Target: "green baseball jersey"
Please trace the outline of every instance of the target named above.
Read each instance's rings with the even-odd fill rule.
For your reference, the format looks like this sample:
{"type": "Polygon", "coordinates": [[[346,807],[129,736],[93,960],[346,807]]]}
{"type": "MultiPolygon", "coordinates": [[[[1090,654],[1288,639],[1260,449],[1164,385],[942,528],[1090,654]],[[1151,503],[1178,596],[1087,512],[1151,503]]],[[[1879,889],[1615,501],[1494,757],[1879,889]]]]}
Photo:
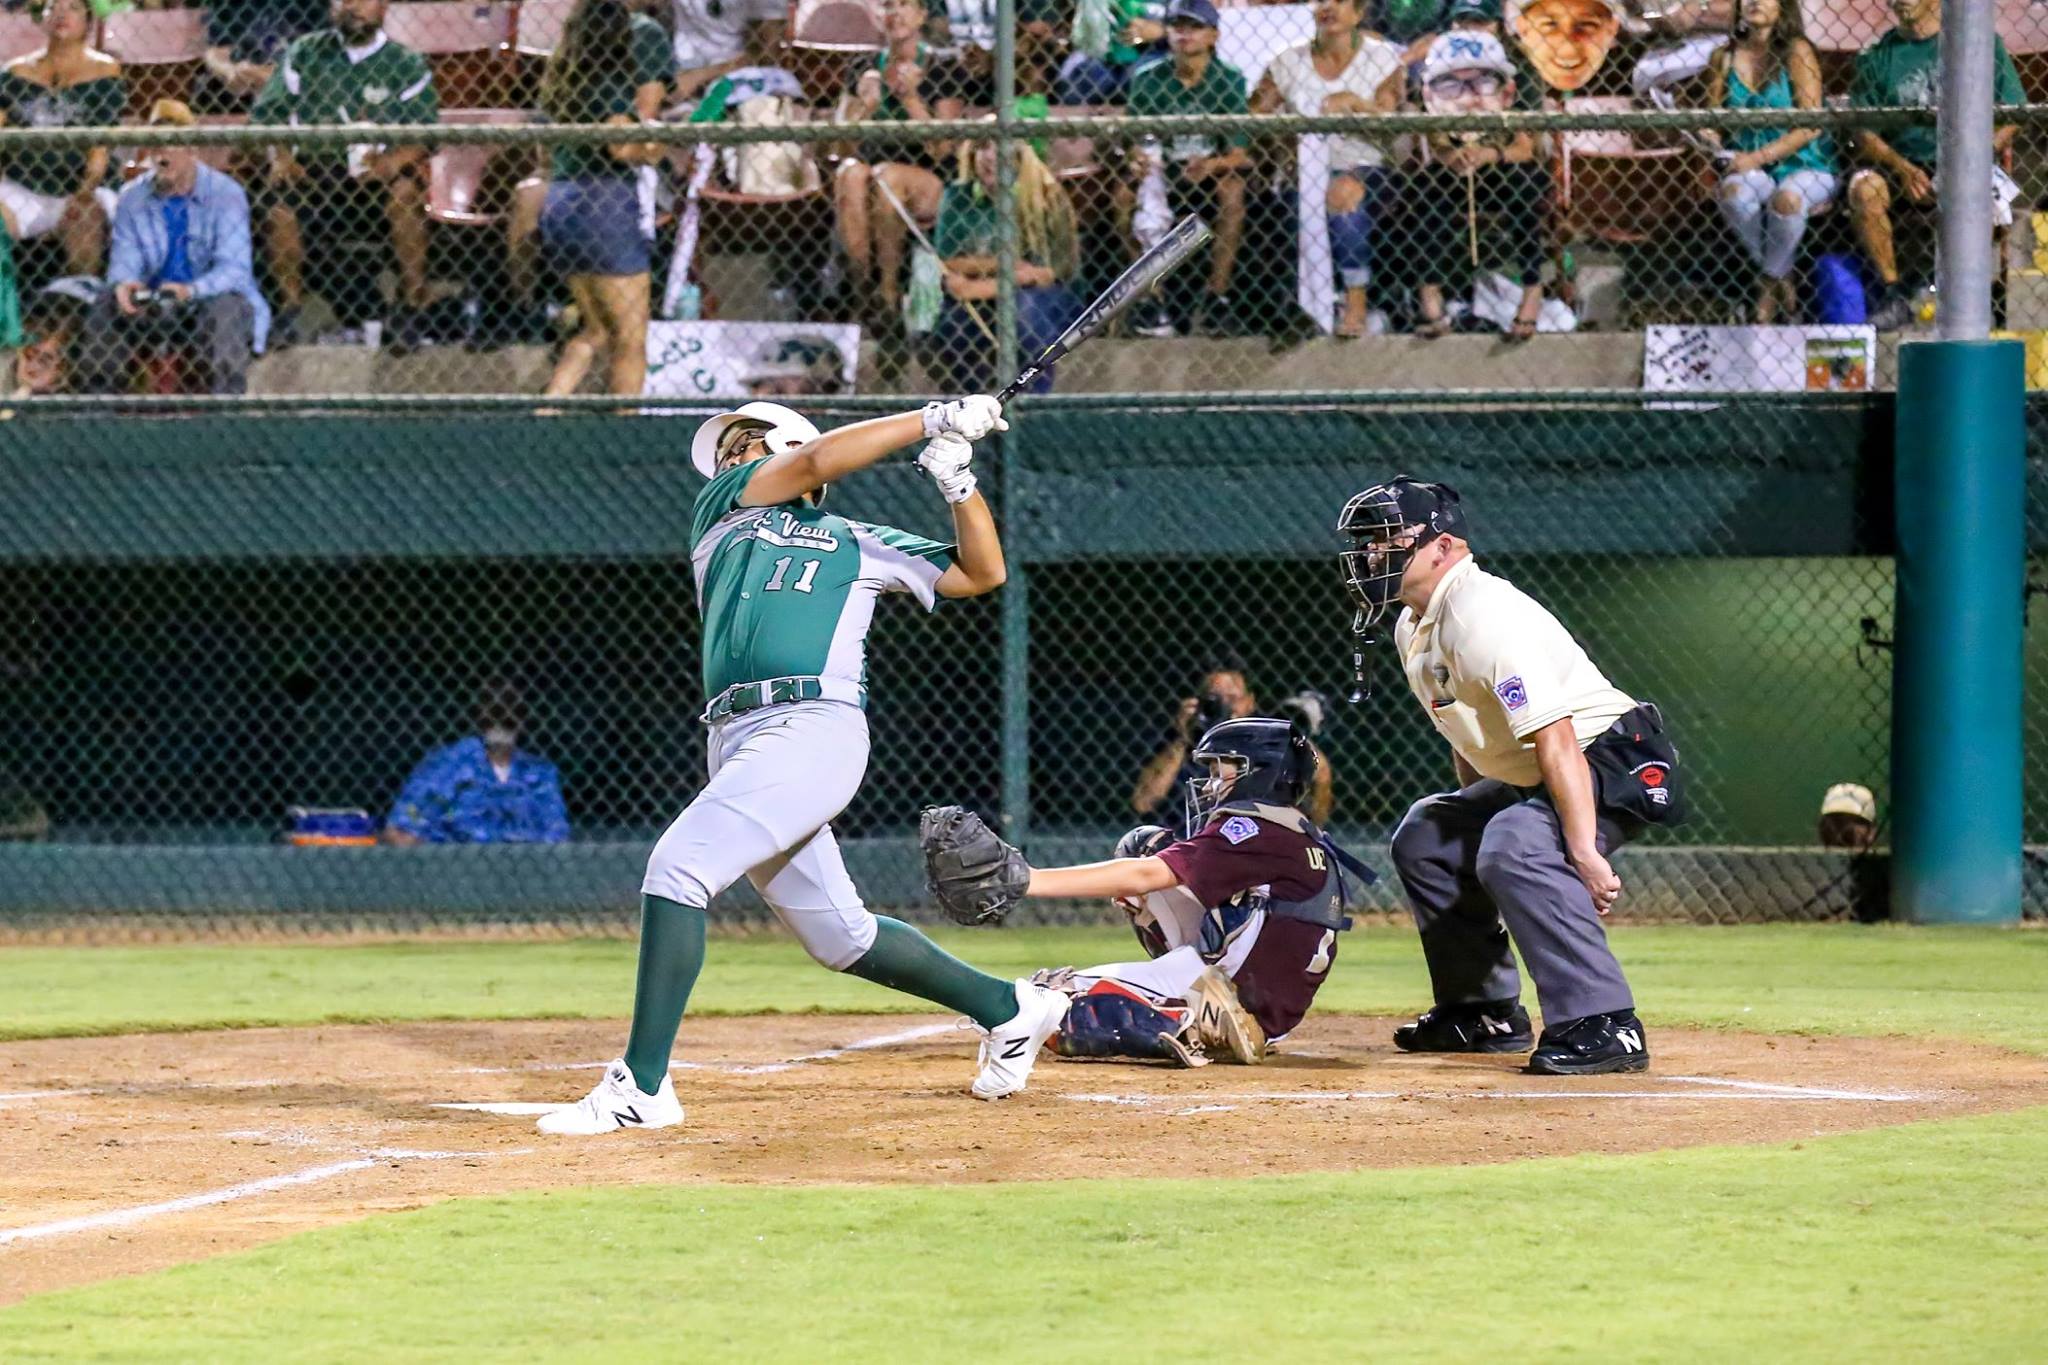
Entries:
{"type": "MultiPolygon", "coordinates": [[[[0,73],[0,112],[4,112],[7,126],[29,128],[110,126],[118,123],[128,95],[125,80],[119,75],[96,78],[58,89],[31,81],[11,69],[0,73]]],[[[88,155],[85,148],[18,153],[6,159],[7,176],[38,194],[68,196],[76,191],[86,175],[88,155]]]]}
{"type": "Polygon", "coordinates": [[[703,674],[706,696],[714,698],[730,686],[786,677],[814,677],[842,684],[842,696],[856,696],[865,683],[865,643],[877,598],[886,591],[910,592],[929,610],[937,604],[936,583],[951,563],[952,547],[892,528],[852,521],[798,501],[767,507],[744,507],[739,500],[763,462],[756,460],[717,474],[699,493],[692,514],[691,545],[698,602],[704,625],[703,674]]]}
{"type": "MultiPolygon", "coordinates": [[[[1939,35],[1920,40],[1908,39],[1896,27],[1856,56],[1851,98],[1854,105],[1868,107],[1899,106],[1936,109],[1940,102],[1939,35]]],[[[1931,125],[1886,130],[1882,135],[1898,153],[1926,170],[1935,167],[1938,147],[1937,129],[1931,125]]],[[[1994,102],[2001,104],[2020,104],[2026,101],[2015,65],[2001,39],[1994,37],[1994,102]]]]}
{"type": "MultiPolygon", "coordinates": [[[[252,106],[250,119],[257,124],[326,125],[353,123],[432,124],[439,120],[439,101],[428,64],[421,54],[380,34],[366,52],[352,57],[337,31],[328,28],[297,39],[288,48],[252,106]]],[[[344,148],[302,153],[305,159],[344,160],[344,148]]]]}
{"type": "MultiPolygon", "coordinates": [[[[1126,107],[1131,117],[1249,113],[1245,81],[1239,70],[1211,56],[1197,82],[1191,87],[1183,84],[1170,57],[1136,69],[1130,79],[1126,107]]],[[[1176,163],[1219,154],[1225,145],[1241,148],[1250,145],[1247,135],[1232,132],[1226,139],[1198,133],[1177,135],[1165,146],[1166,159],[1176,163]]]]}
{"type": "MultiPolygon", "coordinates": [[[[549,111],[551,117],[564,122],[601,123],[614,115],[634,115],[636,94],[642,85],[658,83],[667,86],[675,74],[675,61],[667,35],[657,22],[637,13],[631,19],[628,70],[609,69],[590,73],[581,91],[581,109],[549,111]]],[[[563,146],[552,149],[552,174],[555,179],[584,178],[632,179],[639,167],[614,159],[604,146],[563,146]]]]}

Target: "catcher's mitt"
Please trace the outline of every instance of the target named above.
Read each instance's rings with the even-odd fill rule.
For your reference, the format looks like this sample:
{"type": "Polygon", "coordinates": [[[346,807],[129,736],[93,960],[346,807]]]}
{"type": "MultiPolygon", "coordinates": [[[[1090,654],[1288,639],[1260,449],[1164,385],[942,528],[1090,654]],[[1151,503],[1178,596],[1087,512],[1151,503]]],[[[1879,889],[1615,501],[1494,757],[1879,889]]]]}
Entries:
{"type": "Polygon", "coordinates": [[[1031,869],[1020,852],[991,831],[978,815],[957,805],[925,808],[920,815],[920,842],[925,859],[928,887],[951,919],[966,926],[999,922],[1029,884],[1031,869]]]}

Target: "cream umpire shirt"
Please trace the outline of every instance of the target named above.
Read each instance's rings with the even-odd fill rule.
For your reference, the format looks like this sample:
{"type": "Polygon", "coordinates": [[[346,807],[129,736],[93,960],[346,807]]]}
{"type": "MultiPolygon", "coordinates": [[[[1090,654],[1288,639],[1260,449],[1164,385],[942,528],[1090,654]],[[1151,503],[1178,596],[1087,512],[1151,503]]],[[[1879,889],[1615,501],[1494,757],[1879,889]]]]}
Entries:
{"type": "Polygon", "coordinates": [[[1561,718],[1571,716],[1582,749],[1637,703],[1610,683],[1574,638],[1548,610],[1507,581],[1484,571],[1469,557],[1443,575],[1420,619],[1405,608],[1396,624],[1395,638],[1409,685],[1437,730],[1478,774],[1520,787],[1540,786],[1542,777],[1531,735],[1561,718]]]}

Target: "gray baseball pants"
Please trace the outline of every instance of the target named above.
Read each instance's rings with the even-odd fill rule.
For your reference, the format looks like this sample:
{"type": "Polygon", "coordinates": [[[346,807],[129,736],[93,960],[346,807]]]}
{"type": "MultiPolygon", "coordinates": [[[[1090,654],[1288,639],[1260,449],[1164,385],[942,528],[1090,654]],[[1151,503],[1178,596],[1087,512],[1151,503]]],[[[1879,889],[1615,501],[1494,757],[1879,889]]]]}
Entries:
{"type": "MultiPolygon", "coordinates": [[[[1553,1027],[1584,1016],[1633,1009],[1632,995],[1588,892],[1565,854],[1559,820],[1548,799],[1488,778],[1458,791],[1427,796],[1412,806],[1392,837],[1392,857],[1414,913],[1438,1005],[1518,999],[1520,984],[1510,944],[1519,949],[1534,981],[1544,1023],[1553,1027]]],[[[1623,825],[1603,814],[1599,822],[1599,845],[1604,855],[1626,840],[1623,825]]]]}

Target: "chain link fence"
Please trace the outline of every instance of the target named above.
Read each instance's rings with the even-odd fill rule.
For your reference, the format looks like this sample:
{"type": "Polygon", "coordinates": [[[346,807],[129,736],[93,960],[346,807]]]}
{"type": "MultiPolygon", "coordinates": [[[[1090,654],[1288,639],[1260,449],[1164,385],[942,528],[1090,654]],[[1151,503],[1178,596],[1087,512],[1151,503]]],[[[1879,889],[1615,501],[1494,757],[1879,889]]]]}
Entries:
{"type": "MultiPolygon", "coordinates": [[[[696,628],[681,530],[691,489],[683,436],[710,405],[775,396],[833,421],[936,393],[996,387],[1177,216],[1203,215],[1216,243],[1025,400],[988,473],[1017,571],[997,601],[879,615],[873,641],[875,766],[840,828],[874,902],[916,908],[915,810],[940,799],[1001,813],[1041,860],[1095,858],[1141,813],[1165,810],[1182,712],[1219,688],[1315,718],[1330,766],[1332,826],[1364,850],[1448,768],[1389,668],[1374,698],[1348,707],[1348,614],[1330,559],[1335,508],[1364,482],[1409,470],[1465,489],[1482,553],[1560,613],[1623,687],[1664,704],[1699,782],[1694,822],[1629,854],[1630,914],[1720,921],[1866,914],[1883,901],[1882,863],[1814,848],[1820,792],[1844,780],[1870,788],[1883,822],[1890,719],[1891,398],[1897,345],[1931,322],[1936,0],[1641,4],[1616,0],[1326,0],[1314,6],[1019,0],[1010,30],[987,0],[759,0],[257,3],[108,13],[63,0],[0,17],[1,344],[17,348],[1,445],[0,912],[61,922],[110,911],[173,923],[626,925],[645,849],[702,772],[696,628]],[[389,826],[428,755],[500,722],[550,765],[561,800],[520,806],[522,842],[407,849],[349,845],[389,826]]],[[[2048,376],[2048,240],[2037,246],[2048,14],[2001,3],[1998,318],[2048,376]]],[[[847,512],[937,534],[944,518],[912,470],[882,469],[842,491],[847,512]]],[[[2048,799],[2032,796],[2027,839],[2048,843],[2048,799]]]]}

